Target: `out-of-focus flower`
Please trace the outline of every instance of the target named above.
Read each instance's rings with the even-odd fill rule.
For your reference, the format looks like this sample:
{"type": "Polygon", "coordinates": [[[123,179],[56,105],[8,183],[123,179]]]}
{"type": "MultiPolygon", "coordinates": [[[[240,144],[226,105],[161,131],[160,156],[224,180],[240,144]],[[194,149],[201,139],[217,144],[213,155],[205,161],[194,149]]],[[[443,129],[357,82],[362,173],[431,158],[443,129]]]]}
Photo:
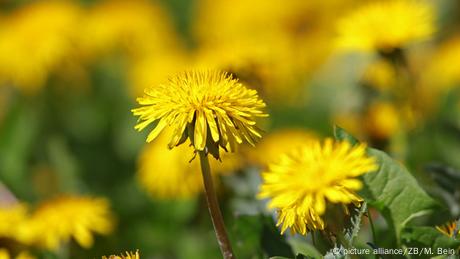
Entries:
{"type": "Polygon", "coordinates": [[[378,61],[371,63],[366,69],[363,76],[363,83],[367,86],[372,87],[382,92],[387,92],[396,86],[397,75],[394,67],[388,61],[384,60],[378,60],[378,61]]]}
{"type": "MultiPolygon", "coordinates": [[[[141,186],[149,192],[154,198],[165,199],[181,199],[194,197],[203,191],[202,177],[199,162],[194,159],[190,161],[193,157],[193,148],[188,145],[182,145],[170,150],[166,149],[169,139],[167,133],[162,133],[156,140],[146,145],[140,156],[138,167],[138,179],[141,186]]],[[[234,153],[230,154],[224,154],[221,162],[211,158],[210,164],[214,170],[212,172],[215,176],[219,174],[226,174],[236,170],[239,166],[239,162],[238,155],[234,153]]]]}
{"type": "Polygon", "coordinates": [[[28,220],[28,209],[26,205],[18,203],[6,206],[0,206],[0,237],[12,239],[24,243],[29,243],[30,238],[33,234],[33,230],[29,229],[27,224],[28,220]]]}
{"type": "Polygon", "coordinates": [[[422,74],[423,78],[429,86],[433,88],[439,88],[439,90],[447,90],[451,88],[460,84],[460,66],[455,65],[460,59],[460,35],[442,44],[436,52],[431,60],[429,60],[427,72],[422,74]]]}
{"type": "Polygon", "coordinates": [[[206,147],[215,157],[219,157],[219,146],[227,151],[234,151],[236,146],[244,141],[254,145],[257,138],[261,136],[255,122],[255,117],[268,116],[261,111],[265,104],[258,96],[256,90],[250,90],[226,73],[212,70],[197,70],[177,74],[171,77],[168,82],[146,89],[143,97],[136,99],[142,107],[132,110],[134,115],[139,117],[139,123],[134,127],[138,130],[142,130],[154,121],[159,122],[147,137],[147,142],[153,141],[164,128],[171,127],[173,132],[168,147],[172,148],[181,144],[189,138],[196,150],[201,151],[206,147]]]}
{"type": "Polygon", "coordinates": [[[177,47],[179,43],[170,18],[158,3],[144,0],[126,1],[117,0],[115,1],[105,1],[98,3],[91,9],[86,17],[81,36],[81,43],[82,51],[88,56],[92,57],[113,52],[120,49],[136,57],[141,57],[145,55],[161,54],[164,50],[177,47]]]}
{"type": "Polygon", "coordinates": [[[129,71],[129,76],[131,87],[131,93],[135,96],[143,95],[144,89],[156,86],[164,81],[169,75],[178,73],[187,68],[188,59],[186,55],[179,50],[177,50],[172,53],[164,53],[153,55],[148,55],[143,57],[132,59],[129,71]]]}
{"type": "Polygon", "coordinates": [[[138,251],[134,252],[136,253],[130,252],[125,252],[125,255],[121,254],[120,256],[116,255],[112,255],[108,257],[104,256],[103,255],[102,259],[140,259],[140,256],[138,251]]]}
{"type": "Polygon", "coordinates": [[[39,1],[24,7],[3,18],[0,24],[0,84],[11,84],[19,88],[28,94],[34,93],[41,88],[48,78],[49,74],[73,57],[75,50],[75,31],[80,17],[81,11],[78,7],[67,1],[39,1]]]}
{"type": "Polygon", "coordinates": [[[71,196],[63,196],[45,202],[38,207],[31,216],[29,225],[36,235],[34,239],[35,242],[51,250],[57,250],[60,244],[74,238],[78,244],[85,248],[91,247],[93,243],[93,232],[98,234],[107,235],[112,231],[113,225],[112,215],[110,211],[108,201],[102,198],[95,198],[71,196]]]}
{"type": "Polygon", "coordinates": [[[17,259],[35,259],[36,257],[30,254],[30,253],[26,251],[22,251],[14,258],[17,259]]]}
{"type": "Polygon", "coordinates": [[[10,256],[8,250],[4,248],[0,248],[0,259],[10,259],[10,256]]]}
{"type": "MultiPolygon", "coordinates": [[[[32,255],[25,251],[21,251],[18,255],[14,257],[15,259],[34,259],[37,257],[32,256],[32,255]]],[[[4,248],[0,248],[0,259],[8,259],[14,258],[10,255],[10,254],[8,250],[4,248]]]]}
{"type": "Polygon", "coordinates": [[[363,6],[357,9],[338,22],[338,44],[339,48],[361,50],[378,50],[387,52],[397,48],[402,48],[412,43],[422,41],[430,38],[435,31],[435,27],[434,18],[435,14],[433,6],[423,1],[405,0],[391,0],[387,1],[374,1],[363,6]]]}
{"type": "Polygon", "coordinates": [[[257,164],[257,165],[265,168],[269,163],[276,162],[280,158],[280,154],[288,152],[313,141],[315,141],[319,138],[313,133],[302,129],[284,129],[266,135],[255,148],[248,149],[248,157],[251,163],[257,164]]]}
{"type": "Polygon", "coordinates": [[[375,170],[378,168],[374,159],[366,155],[366,145],[362,144],[353,147],[349,142],[335,142],[331,139],[327,139],[322,145],[319,141],[307,143],[301,147],[287,154],[283,154],[278,162],[270,164],[268,171],[262,174],[263,182],[258,198],[271,198],[268,207],[278,211],[278,226],[282,225],[281,234],[289,227],[291,232],[306,235],[309,231],[325,229],[325,223],[321,217],[326,212],[327,202],[343,204],[353,203],[357,205],[363,200],[355,193],[362,187],[362,183],[356,177],[375,170]]]}
{"type": "Polygon", "coordinates": [[[441,226],[436,226],[436,230],[437,229],[444,234],[450,237],[453,237],[457,235],[459,230],[458,228],[457,221],[455,220],[450,222],[449,222],[441,226]]]}
{"type": "Polygon", "coordinates": [[[380,139],[387,139],[394,135],[400,128],[402,126],[400,122],[399,114],[394,105],[388,102],[374,102],[368,109],[365,120],[366,129],[369,135],[375,138],[380,139]]]}
{"type": "Polygon", "coordinates": [[[201,50],[198,54],[198,60],[208,66],[234,73],[242,80],[258,88],[262,96],[278,101],[289,101],[298,96],[301,85],[300,81],[317,69],[326,59],[332,49],[333,22],[348,1],[337,0],[331,1],[311,1],[293,0],[281,4],[276,0],[257,0],[253,1],[235,0],[200,0],[198,6],[198,17],[194,28],[201,50]]]}

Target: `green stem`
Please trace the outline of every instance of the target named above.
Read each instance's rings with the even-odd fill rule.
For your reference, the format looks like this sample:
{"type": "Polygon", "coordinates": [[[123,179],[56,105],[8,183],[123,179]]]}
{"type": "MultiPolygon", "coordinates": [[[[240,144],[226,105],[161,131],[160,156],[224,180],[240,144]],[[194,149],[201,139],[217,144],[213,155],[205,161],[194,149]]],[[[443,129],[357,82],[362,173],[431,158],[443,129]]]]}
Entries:
{"type": "Polygon", "coordinates": [[[216,193],[214,189],[213,184],[209,163],[207,155],[205,151],[199,151],[200,161],[206,198],[209,211],[212,221],[218,242],[224,259],[235,259],[232,249],[225,227],[222,215],[219,206],[216,193]]]}
{"type": "MultiPolygon", "coordinates": [[[[367,209],[367,214],[369,222],[371,229],[372,234],[373,244],[377,246],[377,242],[376,244],[377,239],[375,229],[373,222],[372,216],[370,212],[369,207],[367,209]]],[[[376,258],[378,258],[377,254],[375,257],[376,258]]]]}

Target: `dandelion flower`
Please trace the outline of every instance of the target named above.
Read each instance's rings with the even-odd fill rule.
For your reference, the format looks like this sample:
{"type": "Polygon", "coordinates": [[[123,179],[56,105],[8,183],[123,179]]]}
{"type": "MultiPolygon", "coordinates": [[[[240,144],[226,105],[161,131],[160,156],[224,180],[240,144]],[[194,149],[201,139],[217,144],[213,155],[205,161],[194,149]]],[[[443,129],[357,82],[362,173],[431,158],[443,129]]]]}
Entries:
{"type": "Polygon", "coordinates": [[[111,233],[113,225],[108,201],[101,198],[96,198],[69,196],[64,196],[48,201],[38,207],[36,211],[32,214],[31,223],[31,228],[34,228],[38,234],[36,241],[47,248],[53,250],[57,249],[62,242],[67,242],[73,237],[79,245],[85,248],[91,247],[94,241],[92,232],[105,235],[111,233]]]}
{"type": "Polygon", "coordinates": [[[356,193],[362,186],[362,182],[355,177],[376,170],[377,166],[373,158],[366,156],[366,147],[363,143],[353,148],[349,142],[335,142],[331,139],[327,139],[323,145],[318,141],[306,144],[290,153],[284,154],[279,161],[270,165],[268,171],[262,174],[263,182],[258,198],[270,198],[269,208],[278,210],[278,226],[282,225],[281,234],[289,227],[292,233],[299,233],[305,236],[309,231],[325,229],[325,223],[321,217],[326,211],[327,202],[343,204],[358,203],[363,200],[356,193]]]}
{"type": "Polygon", "coordinates": [[[28,243],[29,238],[32,234],[31,230],[27,228],[28,216],[28,209],[26,205],[21,203],[17,203],[3,207],[0,207],[0,238],[9,238],[24,243],[28,243]]]}
{"type": "Polygon", "coordinates": [[[386,51],[398,48],[405,47],[406,45],[428,39],[435,32],[434,15],[434,10],[432,6],[422,1],[408,0],[392,0],[388,1],[382,1],[372,2],[361,7],[339,21],[338,26],[338,46],[345,49],[368,50],[381,50],[386,51]]]}
{"type": "Polygon", "coordinates": [[[108,256],[110,257],[103,256],[102,259],[138,259],[140,258],[139,253],[137,250],[135,253],[131,252],[126,252],[126,255],[121,254],[123,255],[120,256],[114,255],[108,256]]]}
{"type": "Polygon", "coordinates": [[[69,1],[37,1],[21,8],[4,17],[0,26],[0,77],[0,84],[11,84],[17,87],[25,93],[30,94],[36,93],[46,82],[50,74],[56,70],[60,69],[69,59],[72,59],[75,52],[76,39],[75,28],[80,18],[81,10],[69,1]]]}
{"type": "Polygon", "coordinates": [[[245,141],[252,144],[261,136],[255,122],[255,117],[266,116],[261,110],[266,104],[257,96],[257,91],[248,89],[225,72],[199,70],[180,73],[171,77],[168,82],[145,90],[144,96],[136,100],[143,106],[132,110],[135,116],[139,116],[139,122],[134,128],[140,131],[155,121],[159,121],[147,138],[147,142],[151,142],[167,127],[171,127],[173,132],[168,147],[172,148],[183,143],[188,137],[197,151],[202,151],[206,148],[217,158],[219,147],[227,151],[234,151],[236,145],[245,141]]]}

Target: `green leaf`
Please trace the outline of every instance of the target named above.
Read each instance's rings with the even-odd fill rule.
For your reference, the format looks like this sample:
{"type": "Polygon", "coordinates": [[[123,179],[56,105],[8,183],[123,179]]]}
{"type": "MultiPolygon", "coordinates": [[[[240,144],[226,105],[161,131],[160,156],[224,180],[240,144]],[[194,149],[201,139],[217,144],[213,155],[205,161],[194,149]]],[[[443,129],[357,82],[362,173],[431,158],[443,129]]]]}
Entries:
{"type": "Polygon", "coordinates": [[[386,219],[389,224],[393,226],[397,237],[403,228],[414,219],[423,216],[437,213],[440,215],[448,215],[448,210],[428,195],[419,185],[417,181],[402,164],[394,160],[385,153],[381,151],[373,149],[368,149],[369,155],[375,157],[380,167],[376,172],[366,174],[363,176],[364,186],[360,194],[370,205],[378,209],[386,219]]]}
{"type": "Polygon", "coordinates": [[[402,230],[401,237],[402,241],[409,247],[428,247],[433,249],[444,248],[451,248],[456,250],[460,248],[460,240],[449,237],[443,234],[435,228],[431,227],[407,227],[402,230]]]}
{"type": "MultiPolygon", "coordinates": [[[[375,207],[383,215],[386,220],[393,228],[399,242],[400,238],[400,232],[411,221],[422,216],[436,214],[443,216],[438,219],[444,220],[448,214],[447,209],[428,195],[419,185],[417,181],[402,164],[394,160],[384,152],[375,149],[369,148],[368,154],[376,158],[379,168],[376,172],[366,174],[362,177],[364,186],[360,194],[369,205],[375,207]]],[[[356,139],[338,126],[335,130],[335,135],[338,140],[343,140],[356,141],[356,139]]]]}

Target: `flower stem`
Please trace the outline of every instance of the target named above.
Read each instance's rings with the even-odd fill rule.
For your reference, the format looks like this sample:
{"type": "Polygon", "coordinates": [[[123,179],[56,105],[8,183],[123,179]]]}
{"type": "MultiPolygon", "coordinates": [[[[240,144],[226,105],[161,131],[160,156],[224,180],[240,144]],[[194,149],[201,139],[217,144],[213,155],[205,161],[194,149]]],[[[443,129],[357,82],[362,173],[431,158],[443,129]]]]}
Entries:
{"type": "Polygon", "coordinates": [[[377,245],[377,239],[375,229],[373,222],[372,216],[370,212],[369,207],[367,209],[367,214],[369,222],[371,229],[373,241],[373,243],[377,245]]]}
{"type": "Polygon", "coordinates": [[[216,193],[214,189],[213,184],[209,163],[207,155],[205,151],[199,151],[200,161],[206,198],[209,211],[219,245],[224,259],[233,259],[235,258],[225,227],[222,215],[219,206],[216,193]]]}

